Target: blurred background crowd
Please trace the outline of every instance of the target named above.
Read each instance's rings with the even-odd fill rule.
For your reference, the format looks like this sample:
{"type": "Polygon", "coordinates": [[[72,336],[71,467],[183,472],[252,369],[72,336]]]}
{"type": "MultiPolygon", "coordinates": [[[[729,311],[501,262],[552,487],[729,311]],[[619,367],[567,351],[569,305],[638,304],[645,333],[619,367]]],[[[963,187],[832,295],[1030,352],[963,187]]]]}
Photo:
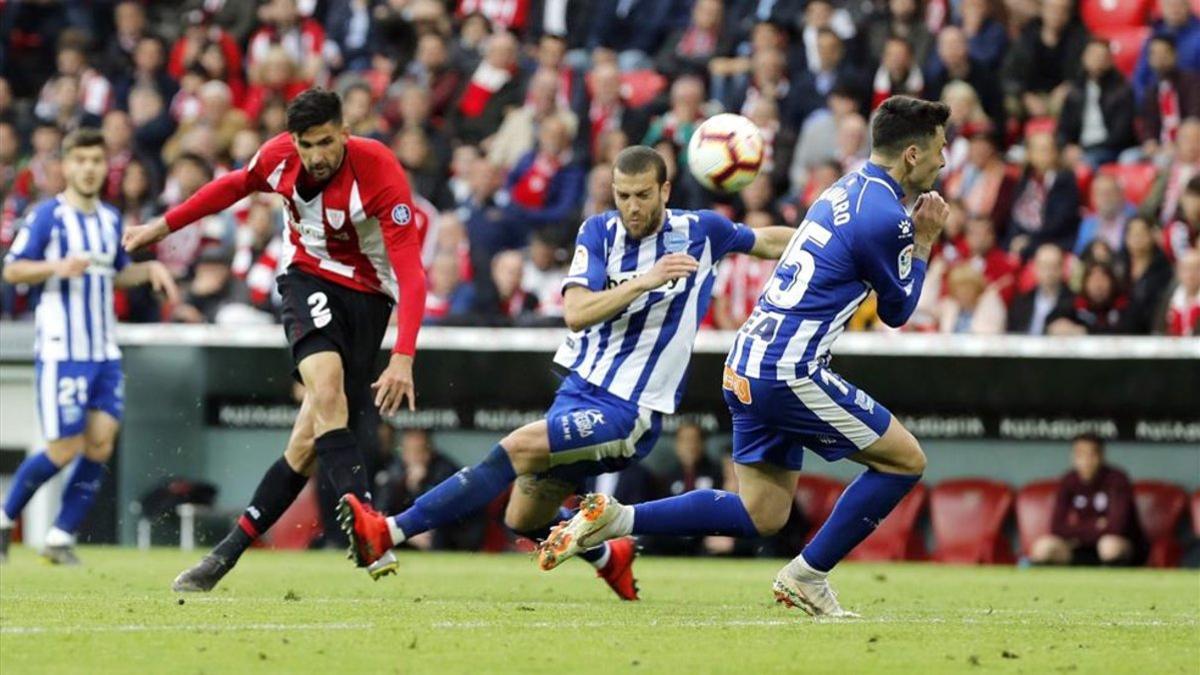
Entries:
{"type": "MultiPolygon", "coordinates": [[[[669,207],[717,209],[750,226],[798,223],[822,190],[868,157],[870,111],[891,94],[909,94],[950,104],[947,165],[939,187],[953,208],[917,313],[905,330],[967,333],[1196,335],[1200,319],[1200,2],[1183,0],[185,0],[0,0],[0,252],[11,243],[31,205],[64,189],[57,149],[63,134],[84,125],[101,128],[111,157],[105,199],[121,208],[127,223],[143,223],[182,201],[215,176],[245,165],[264,141],[284,130],[286,103],[314,84],[339,91],[351,132],[387,143],[407,170],[417,198],[428,283],[427,322],[454,325],[561,325],[560,283],[580,220],[611,208],[611,160],[627,144],[650,144],[667,158],[674,184],[669,207]],[[685,171],[688,139],[701,120],[722,110],[743,114],[760,126],[768,149],[762,175],[736,198],[707,193],[685,171]]],[[[276,321],[274,278],[282,244],[283,215],[274,197],[255,196],[168,239],[151,252],[174,272],[186,289],[183,302],[168,307],[144,290],[121,295],[118,313],[125,321],[244,324],[276,321]]],[[[773,265],[735,256],[723,263],[708,326],[733,329],[748,315],[773,265]]],[[[6,318],[29,318],[28,288],[3,287],[0,311],[6,318]]],[[[854,330],[884,330],[868,302],[852,320],[854,330]]]]}

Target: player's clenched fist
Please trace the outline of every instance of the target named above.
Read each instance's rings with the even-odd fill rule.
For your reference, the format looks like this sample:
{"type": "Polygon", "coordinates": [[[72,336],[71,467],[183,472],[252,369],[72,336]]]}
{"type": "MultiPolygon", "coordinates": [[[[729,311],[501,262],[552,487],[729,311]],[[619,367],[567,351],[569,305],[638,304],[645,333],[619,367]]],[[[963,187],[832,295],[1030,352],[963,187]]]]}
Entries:
{"type": "Polygon", "coordinates": [[[122,243],[128,253],[134,252],[160,241],[171,233],[164,218],[160,217],[143,226],[130,226],[125,229],[122,238],[122,243]]]}
{"type": "Polygon", "coordinates": [[[648,273],[642,277],[645,290],[657,289],[664,284],[674,280],[683,278],[695,272],[699,266],[698,260],[685,253],[671,253],[658,260],[648,273]]]}
{"type": "Polygon", "coordinates": [[[54,273],[61,278],[74,278],[83,274],[88,269],[91,261],[89,257],[75,255],[59,260],[54,273]]]}
{"type": "Polygon", "coordinates": [[[949,207],[941,195],[934,191],[930,191],[919,196],[912,215],[915,225],[915,242],[920,245],[930,246],[937,241],[946,223],[949,213],[949,207]]]}

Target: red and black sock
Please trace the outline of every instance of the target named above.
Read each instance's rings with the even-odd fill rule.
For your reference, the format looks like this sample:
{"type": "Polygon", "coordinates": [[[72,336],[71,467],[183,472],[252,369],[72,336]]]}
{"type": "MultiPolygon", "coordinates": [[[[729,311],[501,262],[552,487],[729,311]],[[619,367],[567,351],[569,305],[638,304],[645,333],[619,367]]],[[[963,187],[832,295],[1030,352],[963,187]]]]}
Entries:
{"type": "Polygon", "coordinates": [[[307,482],[308,478],[292,469],[285,458],[281,457],[266,471],[257,488],[250,503],[229,534],[215,547],[213,553],[225,559],[230,566],[236,563],[241,554],[260,536],[270,529],[295,500],[307,482]]]}
{"type": "Polygon", "coordinates": [[[333,488],[338,497],[348,493],[353,494],[365,503],[370,501],[368,474],[354,434],[349,428],[339,428],[327,432],[316,439],[315,444],[319,470],[333,488]]]}

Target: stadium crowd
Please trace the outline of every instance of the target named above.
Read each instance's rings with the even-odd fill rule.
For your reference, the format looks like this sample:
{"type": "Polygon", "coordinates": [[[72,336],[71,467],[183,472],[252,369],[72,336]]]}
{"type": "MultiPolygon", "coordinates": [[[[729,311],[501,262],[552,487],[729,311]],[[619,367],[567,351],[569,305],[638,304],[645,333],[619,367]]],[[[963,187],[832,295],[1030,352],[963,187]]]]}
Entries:
{"type": "MultiPolygon", "coordinates": [[[[428,280],[427,322],[458,325],[562,325],[559,287],[581,218],[612,208],[612,160],[627,144],[650,144],[667,158],[674,184],[670,207],[717,209],[748,225],[797,224],[825,187],[866,160],[870,111],[889,95],[903,92],[951,105],[946,167],[940,187],[953,209],[918,311],[905,330],[969,333],[1197,335],[1200,328],[1200,8],[1187,0],[303,0],[155,2],[151,0],[0,1],[0,199],[0,253],[10,245],[31,205],[63,189],[58,150],[63,134],[84,125],[101,128],[111,157],[105,198],[120,207],[127,223],[143,223],[184,200],[212,178],[250,161],[261,144],[284,129],[286,102],[309,86],[339,91],[351,132],[387,143],[407,170],[417,198],[428,280]],[[722,111],[742,113],[760,126],[768,147],[761,176],[736,198],[707,193],[684,169],[689,136],[706,116],[722,111]]],[[[262,195],[167,239],[151,254],[168,266],[187,289],[182,303],[165,307],[148,292],[122,295],[118,313],[127,322],[268,323],[277,319],[274,279],[284,243],[282,205],[262,195]]],[[[773,265],[736,256],[723,266],[707,325],[735,329],[748,314],[773,265]]],[[[6,286],[0,295],[0,313],[11,319],[29,316],[28,289],[6,286]]],[[[867,302],[851,323],[858,330],[884,329],[867,302]]]]}

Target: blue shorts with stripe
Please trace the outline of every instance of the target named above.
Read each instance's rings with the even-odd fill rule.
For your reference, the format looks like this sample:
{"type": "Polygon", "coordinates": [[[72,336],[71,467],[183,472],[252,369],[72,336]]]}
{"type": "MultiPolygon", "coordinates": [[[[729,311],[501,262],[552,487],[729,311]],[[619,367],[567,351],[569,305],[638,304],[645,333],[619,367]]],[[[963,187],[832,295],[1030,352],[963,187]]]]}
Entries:
{"type": "Polygon", "coordinates": [[[809,377],[791,380],[745,378],[727,367],[723,381],[724,397],[732,415],[733,429],[733,460],[740,464],[768,463],[791,470],[801,470],[805,447],[830,462],[836,461],[870,445],[886,432],[892,414],[867,394],[823,366],[811,369],[809,377]]]}
{"type": "Polygon", "coordinates": [[[561,382],[554,401],[546,414],[551,449],[550,469],[543,475],[570,482],[577,482],[587,477],[619,470],[640,459],[652,450],[661,432],[662,420],[661,413],[637,406],[589,382],[572,372],[561,382]]]}
{"type": "Polygon", "coordinates": [[[84,432],[88,410],[103,411],[119,421],[123,418],[124,402],[124,379],[120,360],[92,361],[38,361],[34,364],[38,408],[44,440],[51,441],[78,435],[84,432]]]}

